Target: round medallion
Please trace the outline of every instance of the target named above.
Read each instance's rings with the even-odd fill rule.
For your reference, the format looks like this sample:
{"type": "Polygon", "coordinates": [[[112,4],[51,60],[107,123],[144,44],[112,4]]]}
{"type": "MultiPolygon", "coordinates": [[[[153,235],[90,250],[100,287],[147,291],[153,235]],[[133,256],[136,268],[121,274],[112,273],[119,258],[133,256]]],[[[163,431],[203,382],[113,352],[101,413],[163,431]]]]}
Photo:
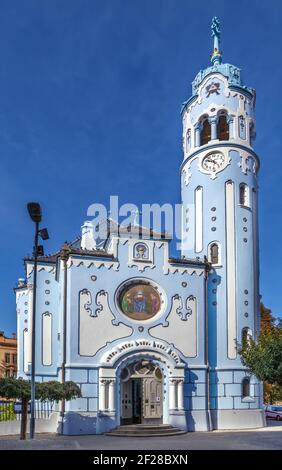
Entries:
{"type": "Polygon", "coordinates": [[[162,302],[160,294],[157,289],[148,283],[142,283],[141,281],[125,286],[121,291],[118,296],[118,300],[119,306],[121,310],[125,315],[134,320],[142,321],[147,320],[153,317],[160,311],[162,302]]]}

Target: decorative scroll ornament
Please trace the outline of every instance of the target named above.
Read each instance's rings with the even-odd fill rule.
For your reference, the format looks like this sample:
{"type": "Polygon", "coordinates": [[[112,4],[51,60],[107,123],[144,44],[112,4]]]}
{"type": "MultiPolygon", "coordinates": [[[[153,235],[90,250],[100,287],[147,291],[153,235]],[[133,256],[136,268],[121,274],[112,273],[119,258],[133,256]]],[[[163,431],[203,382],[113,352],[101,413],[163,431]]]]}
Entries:
{"type": "Polygon", "coordinates": [[[91,294],[87,289],[84,289],[80,291],[79,296],[80,308],[81,312],[83,310],[87,312],[91,317],[95,317],[97,316],[95,312],[94,313],[91,307],[92,303],[92,299],[91,294]]]}
{"type": "Polygon", "coordinates": [[[104,303],[108,301],[108,293],[103,290],[102,290],[97,293],[95,301],[97,307],[95,311],[95,315],[92,315],[96,317],[103,311],[104,307],[104,303]]]}
{"type": "Polygon", "coordinates": [[[187,321],[188,317],[193,314],[192,308],[188,305],[189,299],[190,301],[193,297],[194,296],[190,296],[186,299],[185,304],[185,309],[183,306],[183,302],[182,298],[179,294],[175,294],[172,299],[174,304],[175,301],[178,301],[179,306],[176,309],[176,313],[178,314],[182,321],[187,321]]]}
{"type": "Polygon", "coordinates": [[[252,157],[248,156],[241,156],[240,162],[238,164],[244,174],[246,174],[251,171],[253,171],[254,174],[256,174],[256,163],[252,157]]]}
{"type": "Polygon", "coordinates": [[[189,170],[188,168],[182,171],[183,179],[183,184],[184,182],[185,186],[189,186],[188,185],[190,182],[192,175],[192,174],[189,170]]]}

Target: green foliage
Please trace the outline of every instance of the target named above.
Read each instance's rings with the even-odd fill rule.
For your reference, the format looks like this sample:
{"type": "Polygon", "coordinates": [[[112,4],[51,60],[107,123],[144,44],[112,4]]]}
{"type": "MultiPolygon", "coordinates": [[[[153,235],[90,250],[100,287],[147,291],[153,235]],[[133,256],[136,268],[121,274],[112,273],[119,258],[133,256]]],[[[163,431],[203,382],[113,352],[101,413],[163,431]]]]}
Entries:
{"type": "Polygon", "coordinates": [[[0,381],[0,397],[2,397],[10,399],[30,399],[30,382],[22,379],[8,378],[1,378],[0,381]]]}
{"type": "Polygon", "coordinates": [[[71,381],[67,381],[64,385],[64,397],[66,401],[70,401],[72,399],[81,397],[81,393],[80,389],[78,385],[71,381]]]}
{"type": "Polygon", "coordinates": [[[64,399],[68,401],[74,398],[80,397],[81,395],[80,389],[76,383],[72,382],[66,382],[65,384],[55,381],[44,382],[37,385],[37,392],[41,400],[59,401],[64,399]]]}
{"type": "MultiPolygon", "coordinates": [[[[48,381],[50,382],[36,383],[35,392],[36,399],[44,401],[48,400],[53,401],[59,401],[64,399],[68,401],[81,396],[80,388],[73,382],[67,382],[63,384],[57,381],[48,381]]],[[[2,378],[0,381],[0,396],[10,399],[25,399],[29,400],[31,396],[30,386],[31,387],[30,381],[12,378],[2,378]]]]}
{"type": "Polygon", "coordinates": [[[280,386],[282,385],[282,328],[270,327],[265,331],[261,332],[256,341],[251,339],[247,342],[244,342],[239,350],[243,364],[255,375],[261,380],[270,384],[276,384],[280,386]]]}
{"type": "Polygon", "coordinates": [[[0,405],[0,421],[7,421],[14,420],[16,419],[16,415],[14,412],[14,403],[5,403],[0,405]]]}

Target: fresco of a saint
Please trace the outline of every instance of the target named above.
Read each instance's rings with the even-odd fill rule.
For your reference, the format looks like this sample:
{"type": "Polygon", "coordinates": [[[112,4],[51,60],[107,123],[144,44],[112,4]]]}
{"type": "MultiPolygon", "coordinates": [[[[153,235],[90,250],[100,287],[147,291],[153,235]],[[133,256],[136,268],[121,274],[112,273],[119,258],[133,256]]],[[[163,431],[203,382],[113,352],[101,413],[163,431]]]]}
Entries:
{"type": "Polygon", "coordinates": [[[160,310],[161,302],[160,296],[157,290],[148,284],[137,284],[129,286],[122,291],[119,298],[120,307],[124,314],[135,320],[145,320],[153,317],[160,310]]]}

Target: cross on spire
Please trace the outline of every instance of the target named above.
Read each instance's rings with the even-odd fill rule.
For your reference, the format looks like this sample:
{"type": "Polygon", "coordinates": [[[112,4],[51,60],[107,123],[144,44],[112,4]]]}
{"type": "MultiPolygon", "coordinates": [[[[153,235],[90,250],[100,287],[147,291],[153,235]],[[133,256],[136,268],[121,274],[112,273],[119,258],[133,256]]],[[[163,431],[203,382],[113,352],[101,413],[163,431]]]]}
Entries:
{"type": "Polygon", "coordinates": [[[216,16],[212,18],[212,22],[211,26],[212,36],[214,40],[214,46],[213,51],[211,55],[211,62],[214,64],[220,64],[222,61],[222,54],[219,48],[220,44],[220,23],[219,19],[216,16]]]}

